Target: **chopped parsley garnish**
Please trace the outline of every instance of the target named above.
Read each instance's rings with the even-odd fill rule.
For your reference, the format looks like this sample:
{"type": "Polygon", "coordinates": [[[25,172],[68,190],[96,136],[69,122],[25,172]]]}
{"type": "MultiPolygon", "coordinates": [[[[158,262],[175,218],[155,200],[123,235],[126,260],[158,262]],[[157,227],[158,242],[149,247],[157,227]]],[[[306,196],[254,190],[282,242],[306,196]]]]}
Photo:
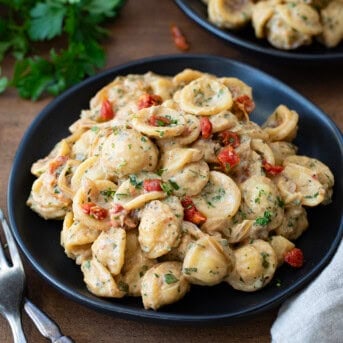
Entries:
{"type": "Polygon", "coordinates": [[[270,211],[265,211],[263,217],[260,217],[256,218],[255,222],[257,225],[264,226],[268,225],[271,222],[272,214],[270,211]]]}
{"type": "Polygon", "coordinates": [[[180,188],[178,184],[172,180],[170,179],[169,178],[169,182],[172,187],[176,190],[178,190],[180,188]]]}
{"type": "Polygon", "coordinates": [[[118,285],[119,290],[120,290],[127,293],[129,290],[129,285],[126,283],[122,281],[120,281],[119,280],[118,285]]]}
{"type": "Polygon", "coordinates": [[[132,174],[133,175],[129,175],[130,184],[134,186],[137,189],[141,189],[143,185],[143,181],[138,181],[136,175],[132,174]]]}
{"type": "Polygon", "coordinates": [[[115,194],[115,190],[111,190],[109,187],[109,189],[100,191],[100,194],[104,197],[106,202],[107,202],[112,199],[113,199],[113,198],[115,194]]]}
{"type": "Polygon", "coordinates": [[[305,196],[304,198],[308,199],[312,199],[317,197],[319,194],[318,192],[312,195],[305,196]]]}
{"type": "Polygon", "coordinates": [[[193,267],[189,267],[191,268],[184,268],[183,271],[186,275],[189,275],[194,272],[197,272],[197,268],[193,267]]]}
{"type": "Polygon", "coordinates": [[[277,203],[280,208],[284,208],[285,204],[283,200],[279,197],[277,197],[277,203]]]}
{"type": "Polygon", "coordinates": [[[177,279],[172,273],[168,273],[164,275],[164,280],[167,284],[171,284],[175,283],[179,281],[179,279],[177,279]]]}
{"type": "Polygon", "coordinates": [[[171,186],[170,182],[165,182],[167,183],[162,183],[161,186],[162,189],[168,196],[172,194],[174,189],[172,185],[171,186]]]}
{"type": "Polygon", "coordinates": [[[267,259],[269,256],[269,254],[265,252],[261,252],[262,260],[262,264],[263,268],[268,268],[270,264],[268,260],[267,259]]]}

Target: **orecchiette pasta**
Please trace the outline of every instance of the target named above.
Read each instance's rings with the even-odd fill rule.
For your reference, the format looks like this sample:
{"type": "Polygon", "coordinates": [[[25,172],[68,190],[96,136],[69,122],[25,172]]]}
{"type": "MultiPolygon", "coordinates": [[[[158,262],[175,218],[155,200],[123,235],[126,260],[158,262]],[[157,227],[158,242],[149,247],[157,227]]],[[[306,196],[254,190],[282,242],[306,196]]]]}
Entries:
{"type": "MultiPolygon", "coordinates": [[[[187,68],[172,78],[152,74],[120,76],[97,93],[90,103],[90,108],[81,112],[81,118],[70,127],[71,135],[59,142],[47,156],[34,163],[31,170],[36,177],[27,204],[44,219],[64,219],[59,241],[67,256],[80,265],[87,289],[97,296],[120,298],[126,296],[142,297],[144,308],[154,310],[180,300],[188,291],[192,284],[211,286],[224,282],[239,290],[249,292],[260,289],[269,283],[278,267],[289,260],[288,254],[295,248],[294,242],[308,227],[306,207],[330,203],[335,177],[326,165],[314,158],[296,155],[297,149],[291,142],[297,133],[298,114],[284,105],[278,106],[262,127],[248,119],[255,106],[251,87],[243,81],[233,77],[220,77],[187,68]]],[[[231,2],[209,0],[209,5],[214,7],[214,16],[220,6],[232,6],[231,2]]],[[[293,20],[297,12],[292,10],[283,20],[293,20]]],[[[269,11],[259,25],[269,20],[269,11]]],[[[251,8],[252,4],[247,2],[243,7],[251,8]]]]}

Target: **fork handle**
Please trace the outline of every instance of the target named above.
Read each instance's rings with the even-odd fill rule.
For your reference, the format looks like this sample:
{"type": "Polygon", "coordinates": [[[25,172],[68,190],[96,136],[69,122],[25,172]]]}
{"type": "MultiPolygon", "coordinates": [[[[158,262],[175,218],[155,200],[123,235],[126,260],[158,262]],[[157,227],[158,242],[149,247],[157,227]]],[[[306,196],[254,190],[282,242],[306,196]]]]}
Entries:
{"type": "Polygon", "coordinates": [[[27,341],[23,331],[22,326],[21,320],[19,316],[8,316],[7,319],[10,325],[12,332],[14,340],[14,343],[26,343],[27,341]]]}

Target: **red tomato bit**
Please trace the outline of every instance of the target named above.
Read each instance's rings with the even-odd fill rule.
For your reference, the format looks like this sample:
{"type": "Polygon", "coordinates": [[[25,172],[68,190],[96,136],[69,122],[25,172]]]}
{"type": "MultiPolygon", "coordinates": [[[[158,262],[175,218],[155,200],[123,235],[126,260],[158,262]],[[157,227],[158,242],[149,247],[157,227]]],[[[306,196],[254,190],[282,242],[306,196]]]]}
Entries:
{"type": "Polygon", "coordinates": [[[82,211],[86,214],[97,220],[102,220],[106,218],[108,213],[109,212],[105,209],[99,206],[94,203],[90,202],[89,202],[81,205],[82,211]]]}
{"type": "Polygon", "coordinates": [[[212,125],[210,121],[207,117],[202,117],[200,121],[201,133],[201,134],[204,139],[209,139],[212,134],[212,125]]]}
{"type": "Polygon", "coordinates": [[[198,211],[194,204],[192,200],[188,195],[181,200],[181,203],[184,208],[184,220],[189,221],[197,225],[200,225],[204,223],[207,219],[207,217],[203,215],[200,211],[198,211]]]}
{"type": "Polygon", "coordinates": [[[161,182],[161,180],[159,179],[145,179],[143,183],[143,189],[147,192],[158,191],[162,191],[161,182]]]}
{"type": "Polygon", "coordinates": [[[50,174],[54,174],[55,171],[64,164],[68,159],[68,157],[66,156],[59,156],[57,157],[49,163],[49,172],[50,174]]]}
{"type": "Polygon", "coordinates": [[[299,268],[303,266],[304,260],[304,258],[302,250],[298,248],[293,248],[293,249],[286,253],[285,258],[284,256],[284,261],[291,266],[295,268],[299,268]]]}
{"type": "Polygon", "coordinates": [[[163,101],[163,100],[159,95],[151,94],[144,94],[140,96],[138,100],[138,104],[137,105],[139,110],[153,106],[160,105],[163,101]]]}
{"type": "Polygon", "coordinates": [[[153,126],[162,127],[166,126],[171,124],[171,122],[168,118],[161,116],[152,115],[149,119],[149,124],[153,126]]]}
{"type": "Polygon", "coordinates": [[[245,113],[249,114],[254,110],[255,106],[255,104],[253,100],[247,95],[242,95],[234,99],[234,100],[239,108],[241,110],[245,113]]]}
{"type": "Polygon", "coordinates": [[[185,51],[189,49],[189,44],[186,39],[186,38],[182,32],[181,31],[179,27],[175,25],[171,25],[171,32],[174,43],[175,43],[176,47],[183,51],[185,51]]]}
{"type": "Polygon", "coordinates": [[[239,156],[231,145],[229,145],[221,149],[221,150],[217,156],[218,159],[224,171],[228,172],[240,162],[240,158],[239,156]]]}
{"type": "Polygon", "coordinates": [[[225,146],[232,146],[233,148],[237,148],[240,144],[240,138],[238,134],[229,130],[227,130],[220,132],[218,135],[218,137],[221,143],[225,146]]]}
{"type": "Polygon", "coordinates": [[[269,163],[264,160],[263,159],[262,165],[265,170],[269,175],[274,176],[278,175],[279,174],[284,170],[284,167],[280,165],[273,165],[269,163]]]}
{"type": "Polygon", "coordinates": [[[124,210],[124,207],[120,204],[116,203],[112,205],[112,209],[110,211],[111,214],[116,214],[124,210]]]}
{"type": "Polygon", "coordinates": [[[100,120],[103,121],[107,121],[113,119],[115,115],[113,110],[112,105],[107,99],[102,102],[100,113],[100,120]]]}

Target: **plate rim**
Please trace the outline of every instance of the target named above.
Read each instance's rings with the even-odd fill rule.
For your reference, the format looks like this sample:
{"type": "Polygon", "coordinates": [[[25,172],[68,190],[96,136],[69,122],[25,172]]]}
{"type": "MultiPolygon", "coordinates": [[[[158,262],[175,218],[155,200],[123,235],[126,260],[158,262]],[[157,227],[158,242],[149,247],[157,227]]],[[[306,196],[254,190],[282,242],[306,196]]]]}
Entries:
{"type": "Polygon", "coordinates": [[[15,154],[11,168],[7,190],[7,207],[11,230],[17,242],[25,257],[42,278],[56,289],[69,298],[88,307],[117,316],[129,319],[152,321],[163,323],[184,324],[209,324],[219,322],[230,322],[266,311],[278,305],[312,280],[330,261],[343,237],[343,214],[336,235],[328,250],[316,267],[289,287],[261,304],[252,307],[247,311],[238,311],[222,314],[186,315],[175,313],[148,311],[143,309],[129,308],[125,305],[110,303],[99,304],[96,299],[86,298],[79,292],[67,288],[58,280],[49,274],[32,255],[30,251],[23,242],[16,224],[13,205],[14,199],[11,190],[14,186],[15,180],[15,173],[23,157],[23,149],[31,137],[34,130],[55,106],[75,91],[108,76],[119,73],[124,69],[155,62],[181,60],[215,60],[221,63],[235,66],[256,73],[261,77],[266,77],[285,89],[293,96],[300,97],[312,111],[316,112],[321,118],[327,122],[335,134],[340,150],[343,156],[343,137],[335,123],[317,106],[293,88],[272,76],[247,64],[228,58],[205,54],[168,54],[138,59],[109,68],[89,78],[70,88],[62,94],[54,99],[40,111],[25,131],[15,154]]]}
{"type": "MultiPolygon", "coordinates": [[[[275,58],[281,58],[288,61],[319,62],[327,61],[336,62],[343,62],[343,52],[329,52],[326,54],[318,54],[298,52],[292,52],[271,47],[263,47],[253,42],[251,42],[238,38],[229,31],[220,28],[200,16],[195,12],[191,8],[188,4],[188,0],[174,0],[178,7],[191,19],[204,29],[216,36],[236,47],[252,53],[256,53],[275,58]]],[[[339,44],[343,44],[343,40],[342,42],[339,44]]]]}

